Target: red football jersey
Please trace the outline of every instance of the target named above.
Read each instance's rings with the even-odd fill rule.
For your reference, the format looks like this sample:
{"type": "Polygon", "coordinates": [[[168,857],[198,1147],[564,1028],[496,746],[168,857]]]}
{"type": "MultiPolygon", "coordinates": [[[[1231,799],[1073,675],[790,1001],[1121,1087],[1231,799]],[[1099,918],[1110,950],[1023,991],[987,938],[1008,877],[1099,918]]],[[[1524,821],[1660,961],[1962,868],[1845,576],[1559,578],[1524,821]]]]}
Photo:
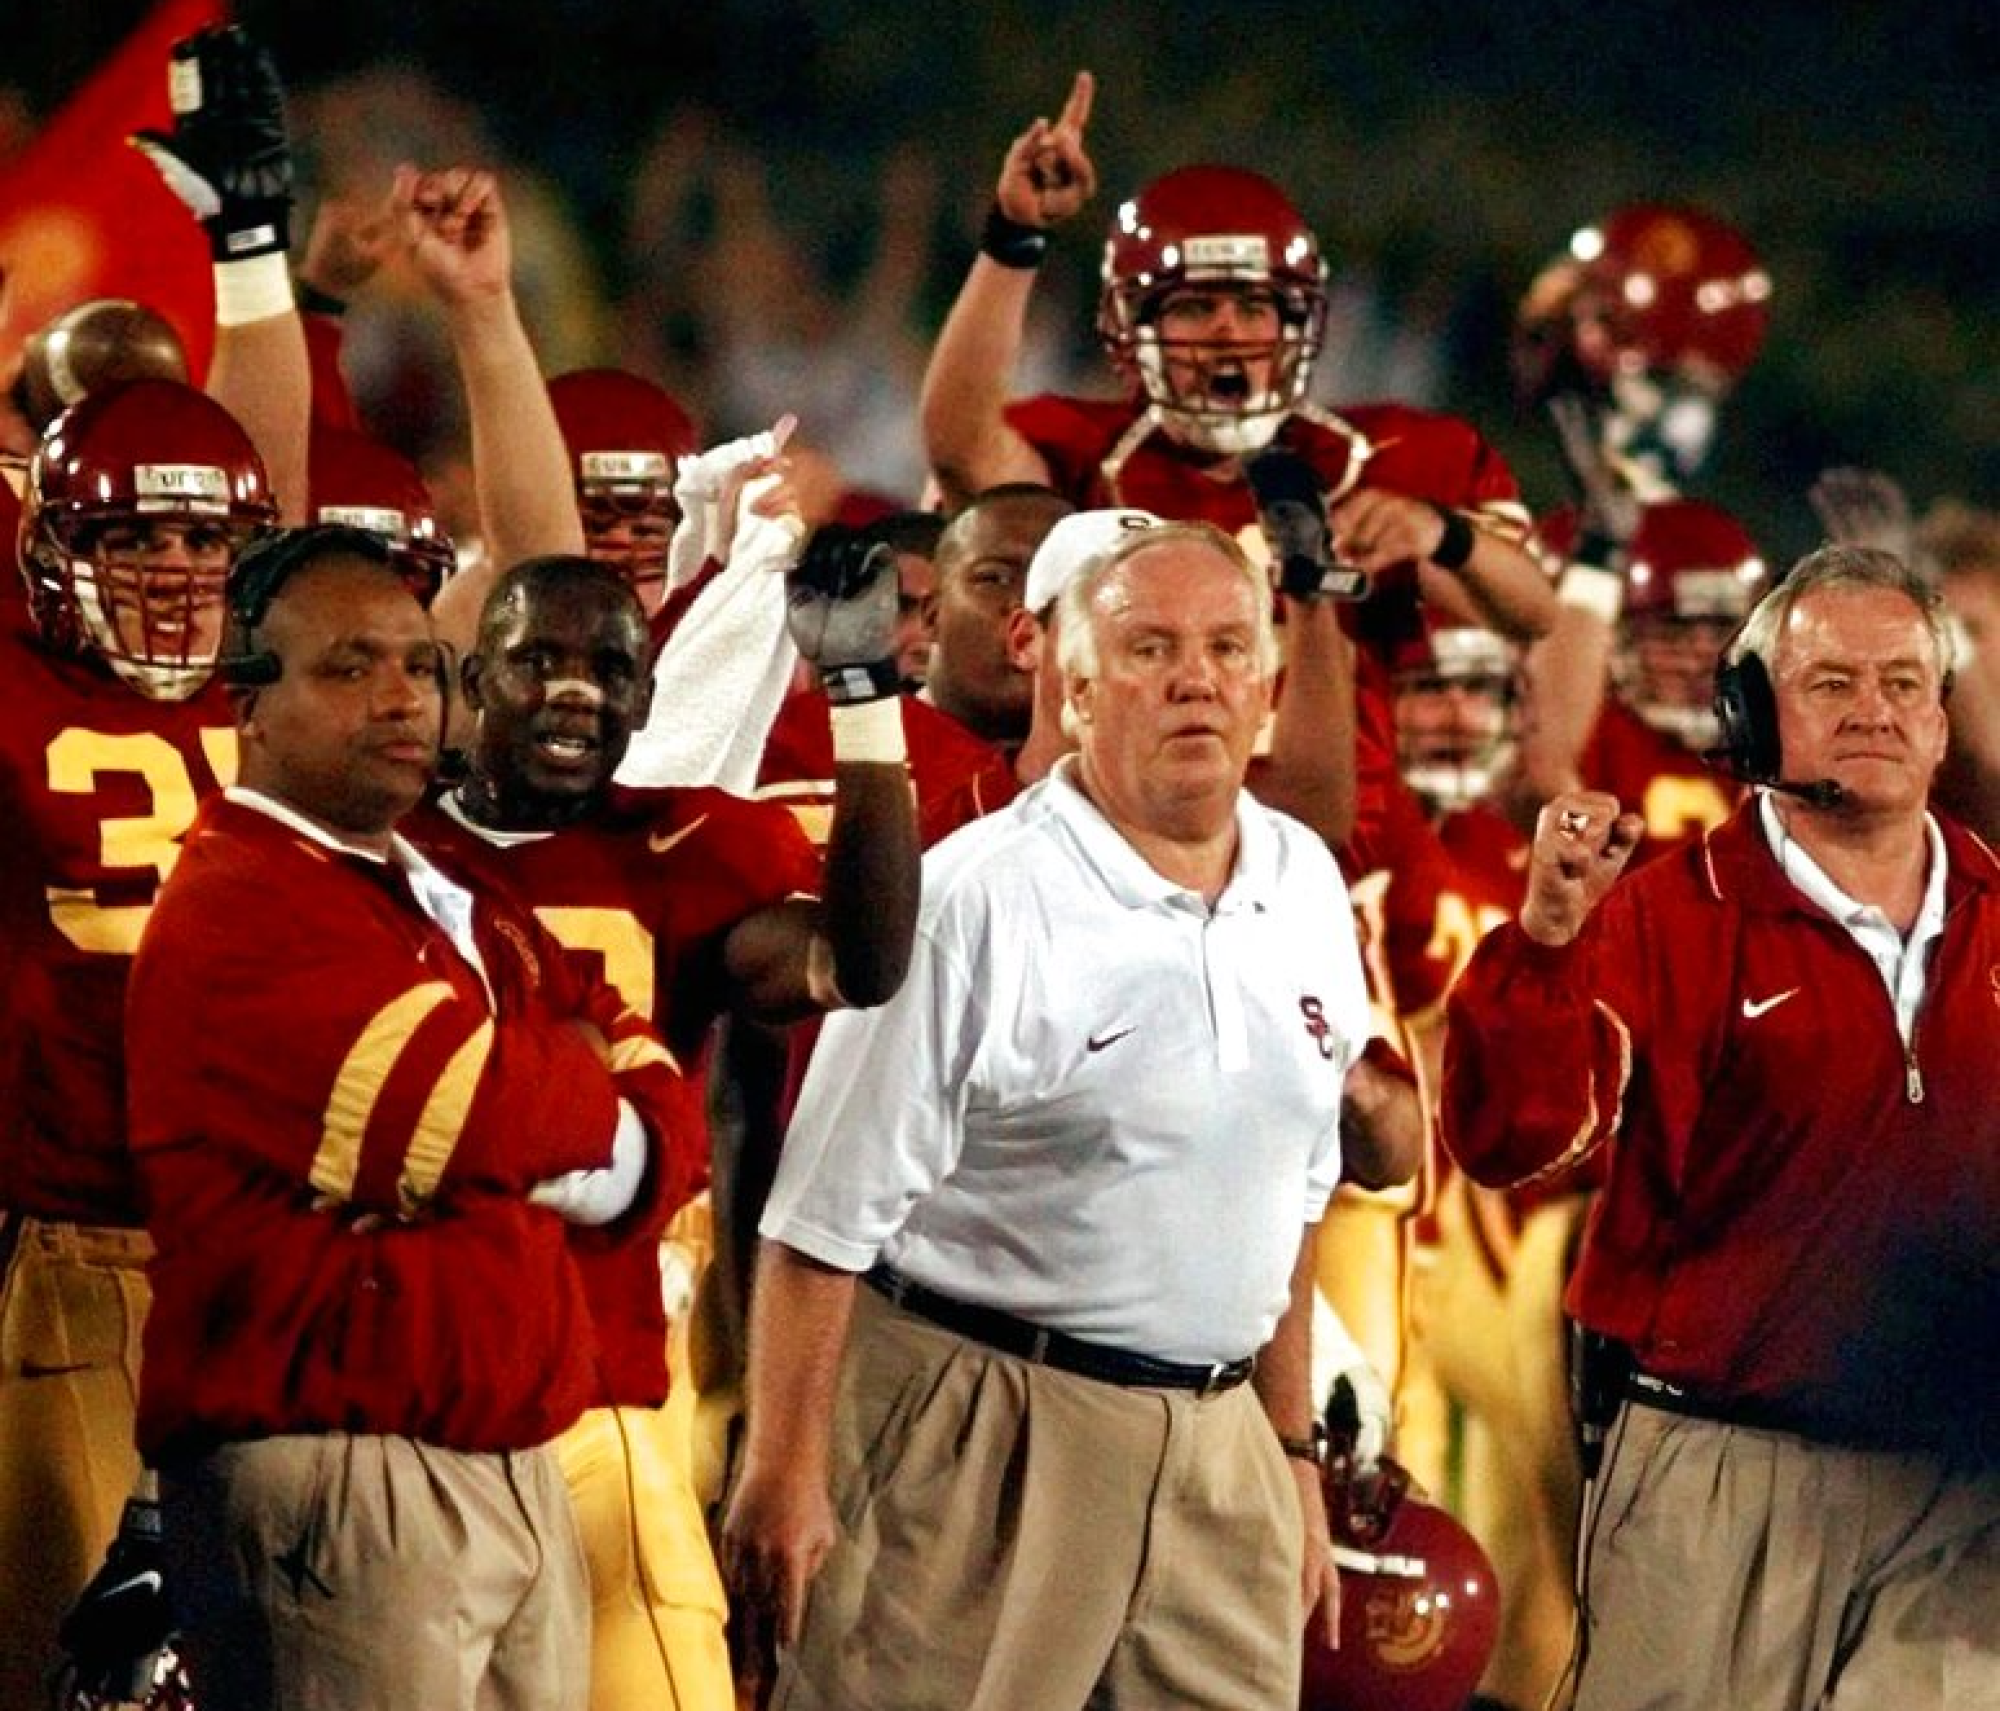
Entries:
{"type": "MultiPolygon", "coordinates": [[[[1378,920],[1380,972],[1389,1002],[1398,1016],[1411,1022],[1432,1015],[1482,937],[1517,912],[1525,892],[1528,842],[1510,822],[1490,808],[1478,806],[1455,813],[1433,827],[1406,786],[1392,797],[1391,836],[1385,842],[1378,920]]],[[[1356,894],[1369,886],[1365,877],[1356,894]]]]}
{"type": "MultiPolygon", "coordinates": [[[[404,830],[439,860],[511,897],[580,963],[595,963],[628,1005],[653,1021],[684,1069],[690,1094],[683,1119],[697,1134],[704,1178],[708,1151],[698,1072],[708,1032],[729,997],[723,959],[727,934],[748,915],[792,897],[818,895],[820,860],[789,813],[705,787],[681,789],[615,789],[606,808],[588,822],[525,841],[496,844],[437,804],[425,805],[404,830]]],[[[666,1329],[655,1254],[628,1243],[605,1242],[594,1230],[570,1233],[600,1343],[599,1402],[656,1406],[667,1394],[666,1329]]]]}
{"type": "Polygon", "coordinates": [[[1583,786],[1615,795],[1624,810],[1640,813],[1645,821],[1645,835],[1631,862],[1634,867],[1725,821],[1742,795],[1742,786],[1704,765],[1700,756],[1669,735],[1656,730],[1616,698],[1606,698],[1600,718],[1578,762],[1583,786]]]}
{"type": "Polygon", "coordinates": [[[130,963],[160,884],[173,869],[199,802],[234,779],[238,745],[226,698],[217,685],[180,704],[144,698],[92,664],[51,654],[33,638],[22,602],[0,626],[0,679],[7,683],[8,712],[0,731],[0,920],[0,1206],[50,1219],[131,1226],[141,1221],[135,1181],[125,1144],[123,1041],[125,995],[130,963]]]}
{"type": "MultiPolygon", "coordinates": [[[[1048,463],[1052,485],[1081,509],[1132,505],[1175,520],[1207,520],[1235,536],[1256,526],[1256,507],[1246,480],[1214,473],[1227,461],[1182,444],[1156,428],[1130,447],[1125,443],[1142,411],[1136,400],[1092,400],[1045,394],[1010,403],[1006,419],[1048,463]]],[[[1470,510],[1491,509],[1518,533],[1527,523],[1513,476],[1500,455],[1466,421],[1393,403],[1351,407],[1337,416],[1313,408],[1293,413],[1282,426],[1273,444],[1303,456],[1326,486],[1330,501],[1364,485],[1470,510]]]]}
{"type": "MultiPolygon", "coordinates": [[[[912,783],[917,799],[919,842],[926,850],[957,829],[1007,804],[1020,790],[1009,756],[930,704],[910,695],[901,697],[901,709],[912,783]]],[[[834,766],[829,708],[823,693],[815,689],[785,699],[767,741],[759,775],[758,798],[790,808],[815,846],[824,847],[829,834],[834,800],[834,766]]]]}
{"type": "Polygon", "coordinates": [[[537,838],[500,844],[469,828],[438,804],[428,805],[403,828],[414,842],[517,897],[574,956],[593,959],[630,1006],[653,1021],[685,1067],[692,1068],[708,1030],[728,1002],[722,950],[729,931],[751,913],[789,898],[819,895],[821,861],[790,813],[713,788],[619,789],[592,820],[537,838]]]}

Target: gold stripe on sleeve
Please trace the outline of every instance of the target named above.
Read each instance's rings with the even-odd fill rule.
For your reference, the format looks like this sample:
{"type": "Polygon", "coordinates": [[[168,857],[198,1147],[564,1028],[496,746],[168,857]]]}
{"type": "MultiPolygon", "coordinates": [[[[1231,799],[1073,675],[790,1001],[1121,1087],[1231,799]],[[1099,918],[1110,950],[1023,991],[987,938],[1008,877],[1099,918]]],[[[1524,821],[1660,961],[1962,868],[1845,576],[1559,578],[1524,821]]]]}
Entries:
{"type": "Polygon", "coordinates": [[[640,1033],[614,1042],[609,1047],[607,1062],[610,1070],[615,1076],[649,1064],[663,1064],[679,1074],[680,1067],[670,1051],[658,1041],[640,1033]]]}
{"type": "Polygon", "coordinates": [[[419,1118],[398,1180],[398,1201],[406,1216],[420,1210],[435,1192],[455,1150],[493,1044],[494,1026],[489,1019],[455,1052],[440,1075],[419,1118]]]}
{"type": "Polygon", "coordinates": [[[322,1136],[308,1175],[314,1189],[338,1202],[350,1200],[358,1171],[363,1139],[375,1104],[408,1039],[427,1016],[454,996],[452,986],[441,981],[427,983],[400,994],[371,1017],[341,1064],[325,1109],[322,1136]]]}

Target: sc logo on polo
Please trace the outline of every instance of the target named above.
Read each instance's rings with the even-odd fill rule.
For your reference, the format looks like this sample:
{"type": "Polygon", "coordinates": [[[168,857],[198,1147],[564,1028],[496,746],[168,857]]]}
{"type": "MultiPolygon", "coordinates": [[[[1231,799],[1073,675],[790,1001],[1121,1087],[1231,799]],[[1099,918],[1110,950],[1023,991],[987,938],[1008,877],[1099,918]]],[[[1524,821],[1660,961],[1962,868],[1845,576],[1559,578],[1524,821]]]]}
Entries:
{"type": "Polygon", "coordinates": [[[1330,1062],[1334,1059],[1336,1050],[1332,1027],[1325,1015],[1322,1000],[1315,995],[1302,995],[1299,1000],[1299,1007],[1303,1017],[1306,1031],[1314,1041],[1322,1058],[1330,1062]]]}

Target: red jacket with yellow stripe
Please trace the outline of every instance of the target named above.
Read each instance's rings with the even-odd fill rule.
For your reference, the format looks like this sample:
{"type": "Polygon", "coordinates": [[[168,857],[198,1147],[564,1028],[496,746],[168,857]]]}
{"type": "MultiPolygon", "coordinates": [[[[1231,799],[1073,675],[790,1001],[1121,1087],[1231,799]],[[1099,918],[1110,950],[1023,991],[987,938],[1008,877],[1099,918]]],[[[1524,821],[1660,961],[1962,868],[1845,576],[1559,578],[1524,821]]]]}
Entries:
{"type": "Polygon", "coordinates": [[[607,1162],[621,1094],[640,1112],[655,1146],[640,1201],[609,1233],[651,1245],[701,1163],[669,1057],[654,1035],[602,982],[584,980],[529,915],[481,893],[472,924],[485,976],[416,903],[399,868],[333,852],[253,807],[218,799],[207,804],[153,912],[132,971],[127,1014],[128,1114],[156,1254],[139,1411],[139,1446],[155,1462],[235,1439],[294,1432],[394,1433],[469,1452],[529,1447],[556,1435],[594,1398],[599,1355],[562,1221],[525,1200],[536,1181],[607,1162]],[[581,1022],[609,1044],[606,1059],[581,1022]]]}

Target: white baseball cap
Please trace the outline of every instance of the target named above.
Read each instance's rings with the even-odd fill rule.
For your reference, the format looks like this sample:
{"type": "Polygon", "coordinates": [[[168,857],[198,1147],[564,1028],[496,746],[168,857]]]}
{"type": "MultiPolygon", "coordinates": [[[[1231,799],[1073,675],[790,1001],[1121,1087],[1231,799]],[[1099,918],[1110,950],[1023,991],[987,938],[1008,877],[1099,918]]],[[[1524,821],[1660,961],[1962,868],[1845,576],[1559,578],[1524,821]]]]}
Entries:
{"type": "Polygon", "coordinates": [[[1130,507],[1080,511],[1061,518],[1043,539],[1029,563],[1023,601],[1028,611],[1040,617],[1090,562],[1110,551],[1129,533],[1161,526],[1164,520],[1152,513],[1130,507]]]}

